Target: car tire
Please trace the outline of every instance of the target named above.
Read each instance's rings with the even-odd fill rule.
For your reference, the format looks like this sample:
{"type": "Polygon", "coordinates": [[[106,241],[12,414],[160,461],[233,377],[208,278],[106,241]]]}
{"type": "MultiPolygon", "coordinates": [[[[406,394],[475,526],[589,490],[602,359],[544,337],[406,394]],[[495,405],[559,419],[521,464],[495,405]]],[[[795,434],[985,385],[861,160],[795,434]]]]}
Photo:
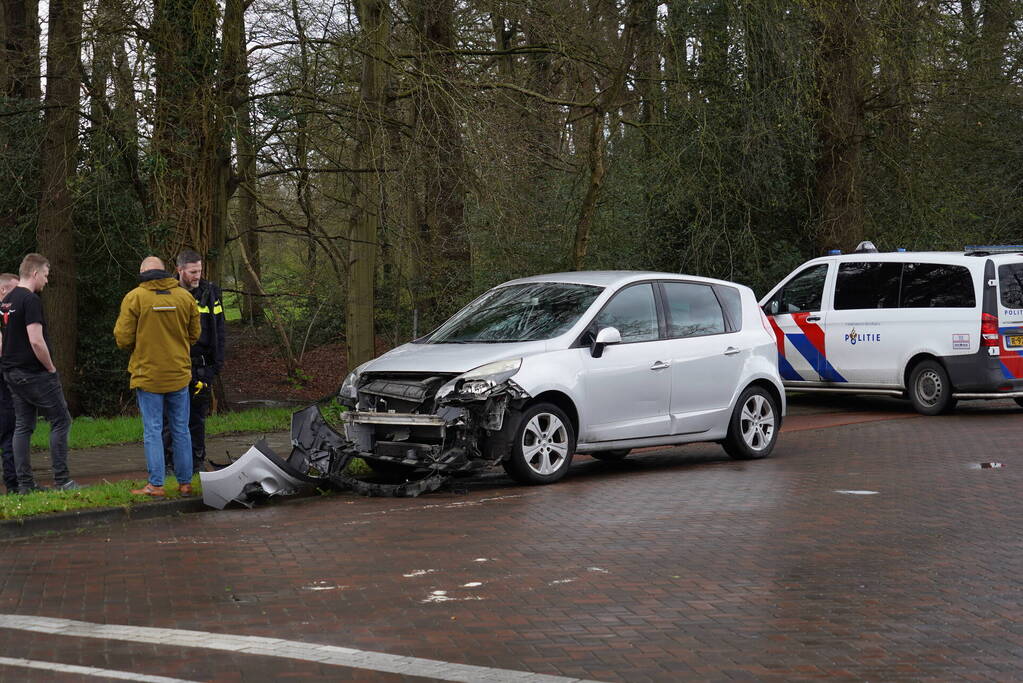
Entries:
{"type": "Polygon", "coordinates": [[[752,385],[743,391],[733,410],[729,423],[727,435],[721,446],[732,459],[745,460],[765,458],[772,452],[777,440],[779,419],[777,403],[769,391],[760,386],[752,385]]]}
{"type": "Polygon", "coordinates": [[[589,453],[591,457],[597,460],[612,462],[617,462],[623,460],[631,451],[631,449],[618,449],[614,450],[604,451],[589,453]]]}
{"type": "Polygon", "coordinates": [[[575,434],[571,421],[561,409],[551,403],[538,403],[525,409],[515,433],[510,456],[502,464],[507,474],[520,483],[531,484],[551,484],[563,478],[568,471],[575,449],[575,434]]]}
{"type": "Polygon", "coordinates": [[[910,400],[915,410],[924,415],[937,415],[950,410],[956,405],[952,395],[952,387],[947,373],[939,362],[932,360],[923,360],[914,366],[910,374],[908,392],[910,400]]]}

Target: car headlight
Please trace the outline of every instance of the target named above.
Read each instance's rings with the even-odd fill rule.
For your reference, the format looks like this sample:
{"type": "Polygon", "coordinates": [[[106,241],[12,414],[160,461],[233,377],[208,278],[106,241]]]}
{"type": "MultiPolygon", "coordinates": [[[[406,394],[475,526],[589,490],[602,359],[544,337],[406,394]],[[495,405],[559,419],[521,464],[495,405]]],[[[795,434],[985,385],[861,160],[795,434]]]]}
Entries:
{"type": "Polygon", "coordinates": [[[338,392],[338,397],[344,402],[347,400],[354,403],[358,401],[357,389],[359,382],[362,366],[360,366],[347,375],[338,392]]]}
{"type": "Polygon", "coordinates": [[[522,358],[516,358],[489,363],[462,374],[441,387],[437,394],[438,399],[444,397],[457,389],[459,393],[480,396],[484,395],[517,373],[521,366],[522,358]]]}

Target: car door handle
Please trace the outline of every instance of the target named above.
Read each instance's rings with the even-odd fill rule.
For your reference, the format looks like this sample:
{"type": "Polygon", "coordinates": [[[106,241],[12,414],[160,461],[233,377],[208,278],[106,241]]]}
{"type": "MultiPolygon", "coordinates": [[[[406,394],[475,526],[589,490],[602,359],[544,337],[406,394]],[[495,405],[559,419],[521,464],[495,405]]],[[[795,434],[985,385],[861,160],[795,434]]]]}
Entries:
{"type": "Polygon", "coordinates": [[[661,361],[657,361],[649,368],[654,371],[666,369],[670,367],[670,364],[661,361]]]}
{"type": "Polygon", "coordinates": [[[740,353],[740,349],[730,346],[724,351],[724,355],[729,356],[735,355],[740,353]]]}
{"type": "Polygon", "coordinates": [[[820,316],[809,316],[806,318],[806,322],[818,322],[822,319],[821,318],[820,316]]]}

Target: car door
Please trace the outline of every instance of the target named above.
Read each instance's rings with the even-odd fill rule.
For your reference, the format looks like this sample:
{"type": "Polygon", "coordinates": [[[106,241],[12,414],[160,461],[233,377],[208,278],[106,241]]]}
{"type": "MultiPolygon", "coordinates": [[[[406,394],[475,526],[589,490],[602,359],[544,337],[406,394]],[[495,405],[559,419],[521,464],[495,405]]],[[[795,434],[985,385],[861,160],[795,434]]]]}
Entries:
{"type": "Polygon", "coordinates": [[[668,434],[670,430],[669,407],[671,388],[669,341],[662,338],[658,305],[652,284],[648,282],[627,286],[617,293],[595,317],[588,329],[593,336],[602,328],[615,327],[621,335],[622,343],[607,346],[599,358],[592,357],[589,347],[578,348],[582,368],[580,380],[582,401],[579,410],[583,429],[579,439],[593,442],[652,437],[668,434]]]}
{"type": "Polygon", "coordinates": [[[818,263],[799,272],[774,293],[764,305],[764,309],[773,327],[778,340],[779,354],[779,370],[783,380],[817,382],[822,381],[836,381],[837,375],[827,362],[824,334],[821,324],[824,320],[823,305],[825,288],[830,267],[830,263],[818,263]]]}
{"type": "Polygon", "coordinates": [[[670,340],[672,386],[670,408],[673,434],[699,433],[721,424],[722,416],[730,411],[730,404],[750,350],[742,341],[734,321],[741,323],[741,312],[727,322],[719,299],[709,284],[665,281],[660,284],[665,303],[667,334],[670,340]]]}

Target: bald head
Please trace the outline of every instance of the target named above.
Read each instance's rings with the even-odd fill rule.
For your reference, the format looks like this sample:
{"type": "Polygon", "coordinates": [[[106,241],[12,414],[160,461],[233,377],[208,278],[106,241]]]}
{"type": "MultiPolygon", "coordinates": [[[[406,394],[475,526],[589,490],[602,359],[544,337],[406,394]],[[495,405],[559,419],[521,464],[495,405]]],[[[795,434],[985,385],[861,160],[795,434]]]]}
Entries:
{"type": "Polygon", "coordinates": [[[160,258],[153,256],[147,256],[142,262],[140,268],[140,273],[152,270],[164,270],[164,264],[160,258]]]}

